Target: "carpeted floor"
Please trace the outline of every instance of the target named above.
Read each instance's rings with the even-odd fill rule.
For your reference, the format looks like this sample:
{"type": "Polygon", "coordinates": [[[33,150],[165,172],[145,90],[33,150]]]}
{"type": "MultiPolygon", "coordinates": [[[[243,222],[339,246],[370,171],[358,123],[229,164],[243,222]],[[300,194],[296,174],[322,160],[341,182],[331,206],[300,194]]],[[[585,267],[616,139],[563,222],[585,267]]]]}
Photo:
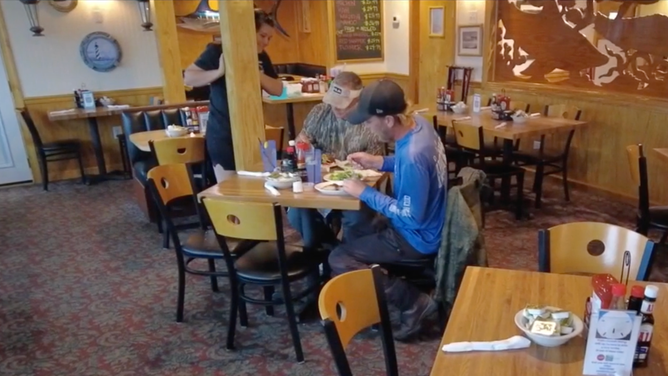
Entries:
{"type": "MultiPolygon", "coordinates": [[[[53,184],[49,193],[35,186],[0,189],[0,375],[134,376],[139,375],[224,375],[247,376],[284,375],[335,375],[322,329],[317,322],[299,325],[306,361],[302,364],[296,364],[283,311],[279,309],[275,318],[266,317],[262,308],[249,306],[250,327],[238,330],[236,352],[225,352],[228,283],[221,280],[221,293],[211,293],[207,279],[189,276],[187,282],[185,323],[175,323],[176,271],[173,251],[161,249],[161,238],[154,226],[148,224],[130,198],[130,182],[110,182],[88,187],[69,182],[53,184]]],[[[509,212],[489,213],[485,233],[491,267],[535,270],[537,266],[536,230],[566,222],[587,220],[613,223],[632,227],[633,207],[581,192],[574,192],[572,203],[563,203],[560,189],[548,184],[543,210],[531,210],[535,218],[517,223],[509,212]]],[[[428,375],[441,335],[431,327],[425,338],[418,343],[397,345],[400,372],[404,375],[428,375]]],[[[371,333],[364,333],[349,349],[353,369],[361,376],[383,375],[384,370],[379,340],[371,333]]]]}

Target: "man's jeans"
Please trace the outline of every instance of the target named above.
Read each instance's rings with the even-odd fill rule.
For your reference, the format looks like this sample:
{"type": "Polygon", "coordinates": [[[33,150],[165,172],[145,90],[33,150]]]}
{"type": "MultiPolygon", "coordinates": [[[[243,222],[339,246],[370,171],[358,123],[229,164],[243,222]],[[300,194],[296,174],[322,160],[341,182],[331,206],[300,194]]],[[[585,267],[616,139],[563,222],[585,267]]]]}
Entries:
{"type": "Polygon", "coordinates": [[[333,218],[340,217],[343,231],[343,243],[348,242],[372,232],[372,226],[373,212],[367,207],[364,204],[361,209],[357,211],[341,211],[335,210],[328,213],[326,219],[317,209],[289,208],[287,214],[290,225],[300,233],[302,237],[304,247],[309,248],[317,248],[323,244],[338,245],[338,240],[329,225],[333,218]]]}

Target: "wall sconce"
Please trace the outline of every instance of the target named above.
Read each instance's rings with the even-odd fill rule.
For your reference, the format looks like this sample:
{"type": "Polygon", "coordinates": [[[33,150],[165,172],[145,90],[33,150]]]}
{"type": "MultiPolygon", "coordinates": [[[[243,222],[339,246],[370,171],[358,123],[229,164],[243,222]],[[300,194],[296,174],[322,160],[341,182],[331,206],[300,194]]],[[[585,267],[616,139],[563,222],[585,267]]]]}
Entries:
{"type": "Polygon", "coordinates": [[[37,11],[37,5],[40,0],[20,0],[23,4],[27,15],[29,19],[30,26],[30,31],[33,32],[33,36],[43,36],[42,32],[44,31],[44,28],[39,25],[39,21],[37,11]]]}
{"type": "Polygon", "coordinates": [[[151,31],[153,25],[151,21],[150,0],[137,0],[140,14],[142,22],[141,26],[144,28],[144,31],[151,31]]]}

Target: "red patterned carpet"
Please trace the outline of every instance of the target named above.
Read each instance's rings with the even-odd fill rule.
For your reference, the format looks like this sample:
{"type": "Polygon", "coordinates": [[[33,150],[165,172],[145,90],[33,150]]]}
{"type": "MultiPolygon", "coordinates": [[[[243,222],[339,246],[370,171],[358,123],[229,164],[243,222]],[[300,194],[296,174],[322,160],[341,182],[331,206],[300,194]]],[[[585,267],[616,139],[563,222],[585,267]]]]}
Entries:
{"type": "MultiPolygon", "coordinates": [[[[221,293],[211,293],[207,279],[189,276],[187,282],[185,323],[175,323],[176,269],[173,251],[163,249],[154,225],[148,225],[130,198],[130,182],[110,182],[90,187],[64,182],[51,185],[51,192],[43,192],[38,186],[0,189],[0,375],[70,376],[203,375],[261,376],[268,375],[335,375],[322,329],[317,322],[299,325],[306,359],[304,364],[296,364],[283,311],[279,309],[275,318],[266,317],[262,308],[249,306],[250,327],[238,330],[236,352],[224,351],[229,290],[226,281],[221,280],[221,293]]],[[[587,220],[615,223],[631,227],[633,207],[576,191],[572,203],[563,203],[560,190],[549,186],[543,210],[535,211],[533,220],[516,222],[510,213],[489,213],[485,235],[491,264],[495,267],[536,270],[536,233],[538,229],[565,222],[587,220]]],[[[428,375],[439,344],[440,334],[433,327],[422,342],[397,346],[401,375],[428,375]]],[[[365,333],[350,347],[351,361],[356,374],[368,376],[385,374],[379,340],[373,333],[365,333]]]]}

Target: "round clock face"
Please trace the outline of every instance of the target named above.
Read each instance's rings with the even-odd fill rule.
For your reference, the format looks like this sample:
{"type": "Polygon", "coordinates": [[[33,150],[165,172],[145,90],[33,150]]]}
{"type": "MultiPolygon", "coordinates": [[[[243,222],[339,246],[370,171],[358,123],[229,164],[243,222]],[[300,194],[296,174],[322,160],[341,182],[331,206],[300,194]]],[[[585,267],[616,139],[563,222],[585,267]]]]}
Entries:
{"type": "Polygon", "coordinates": [[[600,338],[620,340],[625,339],[630,335],[633,329],[633,322],[628,314],[621,312],[613,314],[612,312],[605,312],[600,318],[597,324],[597,333],[600,338]]]}
{"type": "Polygon", "coordinates": [[[120,62],[122,55],[120,46],[116,40],[109,34],[101,32],[95,32],[86,36],[82,42],[80,48],[80,54],[85,64],[92,69],[101,72],[107,72],[113,70],[120,62]]]}
{"type": "Polygon", "coordinates": [[[78,2],[78,0],[50,0],[49,3],[53,8],[60,12],[62,12],[66,13],[72,11],[77,6],[78,2]]]}

